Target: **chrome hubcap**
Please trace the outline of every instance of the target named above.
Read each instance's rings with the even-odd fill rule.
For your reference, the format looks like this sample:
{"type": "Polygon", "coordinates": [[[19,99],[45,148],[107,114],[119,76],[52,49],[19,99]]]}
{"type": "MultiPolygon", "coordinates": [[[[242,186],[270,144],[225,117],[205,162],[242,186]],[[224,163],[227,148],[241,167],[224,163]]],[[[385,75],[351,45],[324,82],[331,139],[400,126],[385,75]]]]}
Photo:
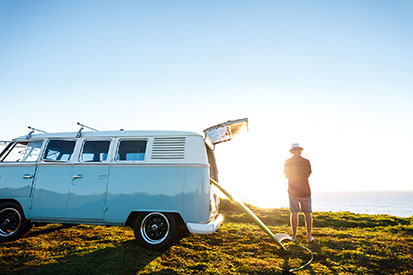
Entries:
{"type": "Polygon", "coordinates": [[[170,227],[167,217],[161,213],[150,213],[143,219],[141,225],[140,229],[141,235],[146,242],[152,244],[158,244],[163,242],[167,238],[169,233],[170,227]]]}
{"type": "Polygon", "coordinates": [[[12,208],[6,208],[1,210],[0,211],[0,236],[5,237],[7,237],[12,235],[17,232],[20,227],[21,223],[21,218],[20,214],[16,209],[12,208]]]}

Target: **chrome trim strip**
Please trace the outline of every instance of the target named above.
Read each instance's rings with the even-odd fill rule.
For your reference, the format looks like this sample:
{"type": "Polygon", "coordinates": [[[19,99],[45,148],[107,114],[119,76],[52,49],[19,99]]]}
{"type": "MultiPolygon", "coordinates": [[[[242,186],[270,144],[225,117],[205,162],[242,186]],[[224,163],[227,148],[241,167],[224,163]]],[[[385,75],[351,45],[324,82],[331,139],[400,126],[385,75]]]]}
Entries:
{"type": "Polygon", "coordinates": [[[145,167],[143,166],[154,167],[168,167],[166,166],[175,167],[202,167],[209,168],[209,164],[193,163],[158,163],[160,164],[155,163],[135,164],[128,163],[122,164],[117,163],[113,164],[110,164],[111,167],[125,166],[134,167],[140,166],[145,167]]]}
{"type": "Polygon", "coordinates": [[[107,162],[76,162],[71,165],[75,166],[109,166],[109,163],[107,162]]]}
{"type": "Polygon", "coordinates": [[[25,163],[21,162],[22,163],[16,162],[0,162],[0,167],[23,167],[36,166],[36,162],[23,162],[25,163]]]}
{"type": "Polygon", "coordinates": [[[46,167],[61,166],[73,166],[73,164],[71,163],[66,163],[68,162],[62,163],[42,163],[44,162],[40,163],[39,162],[38,167],[46,167]]]}
{"type": "Polygon", "coordinates": [[[202,167],[209,168],[209,164],[191,163],[186,163],[188,164],[182,163],[170,163],[166,164],[160,163],[161,164],[151,163],[145,163],[147,164],[139,163],[135,164],[131,163],[92,163],[58,163],[42,163],[38,164],[39,167],[60,166],[77,166],[75,167],[83,166],[92,167],[94,166],[99,167],[103,166],[116,167],[202,167]]]}

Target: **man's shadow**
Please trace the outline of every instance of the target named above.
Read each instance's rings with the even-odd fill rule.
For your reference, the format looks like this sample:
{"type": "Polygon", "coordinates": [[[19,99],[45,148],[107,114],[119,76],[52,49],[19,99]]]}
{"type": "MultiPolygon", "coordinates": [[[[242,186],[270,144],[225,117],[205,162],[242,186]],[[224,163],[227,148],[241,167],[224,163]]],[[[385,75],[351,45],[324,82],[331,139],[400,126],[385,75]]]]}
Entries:
{"type": "MultiPolygon", "coordinates": [[[[335,270],[324,260],[321,259],[325,257],[324,256],[320,256],[321,254],[321,250],[319,245],[318,244],[314,244],[310,247],[313,252],[313,258],[312,264],[317,258],[319,262],[321,261],[323,265],[324,265],[329,269],[331,273],[335,275],[339,273],[335,270]]],[[[298,267],[291,267],[289,263],[289,261],[291,257],[291,252],[287,251],[282,253],[282,257],[284,258],[283,269],[280,273],[284,275],[292,274],[296,274],[290,270],[298,267]]],[[[313,269],[310,262],[310,264],[304,268],[302,269],[304,270],[308,270],[310,274],[315,275],[316,273],[313,269]]]]}

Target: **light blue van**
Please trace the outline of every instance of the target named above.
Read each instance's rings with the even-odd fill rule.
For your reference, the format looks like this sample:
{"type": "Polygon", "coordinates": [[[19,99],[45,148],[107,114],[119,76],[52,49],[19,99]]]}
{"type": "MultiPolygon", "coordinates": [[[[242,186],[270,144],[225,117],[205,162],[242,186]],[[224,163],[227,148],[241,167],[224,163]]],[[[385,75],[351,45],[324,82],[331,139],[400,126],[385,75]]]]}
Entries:
{"type": "Polygon", "coordinates": [[[134,229],[135,237],[142,246],[155,250],[162,250],[172,245],[180,229],[187,230],[192,233],[207,234],[215,232],[223,222],[223,217],[218,213],[219,199],[210,183],[210,177],[218,181],[218,173],[213,150],[216,144],[229,140],[242,129],[247,127],[247,118],[220,124],[206,129],[203,135],[191,132],[173,131],[94,131],[63,133],[50,133],[32,134],[19,137],[10,142],[0,154],[0,241],[10,241],[22,236],[30,230],[32,223],[56,223],[118,225],[128,225],[134,229]]]}

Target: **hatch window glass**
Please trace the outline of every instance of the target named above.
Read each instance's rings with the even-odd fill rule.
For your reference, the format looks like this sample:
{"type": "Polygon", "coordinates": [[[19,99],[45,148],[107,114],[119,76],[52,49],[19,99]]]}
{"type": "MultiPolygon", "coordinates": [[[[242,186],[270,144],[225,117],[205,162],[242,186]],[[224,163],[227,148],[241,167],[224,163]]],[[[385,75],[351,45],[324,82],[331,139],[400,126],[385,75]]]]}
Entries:
{"type": "Polygon", "coordinates": [[[47,145],[44,155],[44,160],[49,161],[70,161],[74,150],[75,145],[76,141],[60,140],[50,140],[47,145]]]}
{"type": "Polygon", "coordinates": [[[212,143],[213,145],[229,141],[233,139],[233,137],[246,130],[248,130],[248,117],[243,119],[233,120],[213,126],[204,130],[205,136],[207,143],[212,143]]]}
{"type": "Polygon", "coordinates": [[[110,141],[86,141],[84,144],[82,153],[80,159],[80,161],[87,162],[100,162],[105,161],[107,160],[110,143],[110,141]]]}
{"type": "Polygon", "coordinates": [[[145,156],[147,141],[145,140],[122,140],[124,141],[120,141],[118,152],[116,158],[117,161],[140,161],[144,160],[145,156]]]}
{"type": "Polygon", "coordinates": [[[3,160],[3,162],[33,162],[37,161],[38,158],[41,150],[42,142],[43,141],[34,141],[30,142],[16,142],[3,160]]]}

